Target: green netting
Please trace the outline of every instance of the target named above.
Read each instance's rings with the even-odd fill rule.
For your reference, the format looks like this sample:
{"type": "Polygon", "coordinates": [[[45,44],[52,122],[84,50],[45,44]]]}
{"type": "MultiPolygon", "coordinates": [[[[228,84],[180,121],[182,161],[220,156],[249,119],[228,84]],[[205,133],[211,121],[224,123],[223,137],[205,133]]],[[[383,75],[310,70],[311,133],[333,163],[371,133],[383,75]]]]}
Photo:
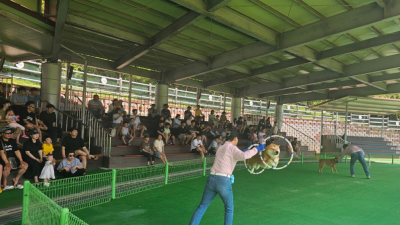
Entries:
{"type": "Polygon", "coordinates": [[[164,185],[165,175],[165,164],[160,164],[150,167],[142,167],[123,169],[118,169],[116,172],[116,198],[118,198],[154,188],[164,185]]]}
{"type": "Polygon", "coordinates": [[[87,223],[83,221],[73,214],[71,213],[68,214],[68,219],[67,224],[70,225],[88,225],[87,223]]]}
{"type": "Polygon", "coordinates": [[[111,193],[112,171],[107,172],[84,176],[74,178],[70,178],[51,181],[49,187],[45,186],[44,187],[44,183],[40,183],[36,184],[38,189],[43,193],[54,201],[62,207],[67,207],[70,211],[74,211],[85,208],[101,204],[107,202],[111,201],[111,193]]]}
{"type": "Polygon", "coordinates": [[[71,213],[69,211],[67,208],[63,208],[56,203],[47,196],[28,181],[24,183],[25,187],[24,192],[24,201],[23,206],[24,206],[22,218],[22,224],[37,225],[39,224],[42,225],[87,225],[87,224],[71,213]]]}
{"type": "Polygon", "coordinates": [[[24,199],[23,219],[23,224],[60,224],[61,212],[62,208],[34,186],[32,184],[25,182],[24,199]]]}
{"type": "Polygon", "coordinates": [[[173,162],[169,163],[168,179],[168,183],[172,183],[177,182],[184,180],[195,178],[199,177],[203,175],[203,163],[204,162],[199,159],[194,159],[196,160],[192,160],[173,162]]]}

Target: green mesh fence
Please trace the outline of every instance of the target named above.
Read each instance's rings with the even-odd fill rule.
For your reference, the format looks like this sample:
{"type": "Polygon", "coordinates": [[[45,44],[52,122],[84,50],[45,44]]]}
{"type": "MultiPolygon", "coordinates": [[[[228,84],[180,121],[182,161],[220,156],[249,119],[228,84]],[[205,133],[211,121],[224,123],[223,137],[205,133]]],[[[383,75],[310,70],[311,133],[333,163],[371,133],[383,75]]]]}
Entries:
{"type": "Polygon", "coordinates": [[[50,186],[44,186],[44,183],[36,184],[38,189],[43,193],[50,198],[55,202],[62,207],[69,208],[70,211],[74,211],[108,202],[111,201],[111,194],[112,172],[107,172],[84,176],[50,181],[50,186]]]}
{"type": "Polygon", "coordinates": [[[76,216],[71,213],[68,214],[68,219],[67,224],[70,225],[88,225],[88,224],[81,220],[76,216]]]}
{"type": "Polygon", "coordinates": [[[142,167],[123,169],[118,169],[116,172],[116,180],[115,195],[117,199],[124,196],[133,194],[147,190],[159,187],[164,185],[165,177],[165,168],[166,168],[164,164],[160,164],[150,167],[142,167]]]}
{"type": "MultiPolygon", "coordinates": [[[[175,162],[147,167],[140,167],[115,170],[107,172],[78,177],[51,181],[49,186],[45,186],[44,183],[30,184],[28,181],[25,185],[29,188],[25,188],[24,195],[23,211],[23,224],[63,224],[82,225],[86,224],[70,212],[112,201],[112,199],[118,198],[159,187],[168,183],[172,183],[203,176],[209,173],[210,169],[214,162],[214,158],[206,158],[204,161],[199,159],[175,162]]],[[[242,167],[239,161],[239,167],[242,167]]]]}
{"type": "Polygon", "coordinates": [[[28,182],[30,181],[25,181],[24,186],[24,199],[23,206],[22,225],[29,225],[68,225],[68,224],[75,225],[85,225],[87,224],[69,212],[68,208],[63,208],[56,203],[38,189],[33,185],[28,182]]]}

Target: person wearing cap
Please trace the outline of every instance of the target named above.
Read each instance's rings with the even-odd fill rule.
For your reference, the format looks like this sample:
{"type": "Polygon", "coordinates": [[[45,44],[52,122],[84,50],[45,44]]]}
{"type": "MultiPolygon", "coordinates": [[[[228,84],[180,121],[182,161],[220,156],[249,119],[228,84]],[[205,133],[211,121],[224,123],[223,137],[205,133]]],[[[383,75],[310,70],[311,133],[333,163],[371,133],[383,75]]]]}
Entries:
{"type": "Polygon", "coordinates": [[[366,175],[367,179],[370,179],[370,175],[368,167],[365,160],[365,154],[362,148],[359,147],[355,145],[348,144],[344,144],[343,147],[344,150],[343,151],[341,156],[339,160],[340,162],[344,157],[345,155],[349,155],[351,156],[350,165],[350,175],[353,179],[355,176],[355,171],[354,166],[356,161],[358,160],[361,164],[363,168],[366,175]]]}
{"type": "Polygon", "coordinates": [[[56,144],[59,144],[63,134],[63,130],[59,127],[58,128],[56,124],[57,120],[56,115],[54,111],[55,106],[51,104],[47,104],[46,107],[46,111],[41,112],[39,116],[40,122],[41,120],[48,129],[46,130],[44,130],[44,132],[49,133],[52,140],[55,140],[56,138],[56,144]]]}
{"type": "Polygon", "coordinates": [[[94,95],[92,100],[89,101],[88,106],[89,111],[99,120],[97,121],[102,121],[103,115],[104,117],[105,109],[102,103],[99,99],[99,97],[98,95],[94,95]]]}
{"type": "Polygon", "coordinates": [[[18,184],[19,178],[27,171],[28,165],[23,159],[21,154],[18,148],[15,140],[10,137],[13,131],[11,127],[5,125],[0,131],[1,135],[0,142],[0,171],[3,173],[0,173],[0,181],[3,174],[3,190],[10,190],[15,188],[19,189],[23,189],[23,185],[18,184]],[[15,167],[19,169],[16,177],[12,179],[13,181],[13,185],[7,185],[7,179],[10,174],[10,172],[13,167],[15,167]]]}
{"type": "Polygon", "coordinates": [[[23,147],[24,153],[25,151],[24,159],[28,164],[29,165],[24,177],[29,178],[34,178],[34,183],[38,183],[39,181],[38,179],[40,175],[41,171],[41,164],[43,161],[43,156],[42,152],[43,148],[42,145],[38,139],[39,139],[39,134],[38,130],[35,129],[31,131],[30,138],[24,143],[23,147]]]}
{"type": "Polygon", "coordinates": [[[250,158],[264,149],[258,148],[260,149],[255,148],[243,151],[237,147],[238,139],[234,134],[227,136],[227,141],[221,146],[220,146],[216,152],[214,163],[210,171],[200,204],[195,211],[190,221],[189,225],[197,225],[200,223],[201,219],[209,205],[218,193],[225,205],[225,215],[224,220],[226,225],[232,224],[233,216],[233,197],[231,179],[232,174],[238,160],[239,162],[250,158]]]}

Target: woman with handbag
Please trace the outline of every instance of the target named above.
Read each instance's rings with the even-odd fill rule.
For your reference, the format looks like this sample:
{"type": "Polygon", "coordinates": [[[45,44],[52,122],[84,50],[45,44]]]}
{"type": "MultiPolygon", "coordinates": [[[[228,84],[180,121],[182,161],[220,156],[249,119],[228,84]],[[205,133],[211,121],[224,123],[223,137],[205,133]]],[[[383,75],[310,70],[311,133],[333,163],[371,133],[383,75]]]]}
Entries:
{"type": "Polygon", "coordinates": [[[42,145],[38,139],[39,139],[39,134],[38,130],[32,130],[31,133],[29,140],[24,143],[23,150],[25,151],[25,155],[24,157],[29,166],[28,169],[25,174],[24,177],[29,178],[34,178],[34,182],[37,183],[39,182],[39,178],[41,171],[41,164],[43,160],[42,149],[43,149],[42,145]]]}

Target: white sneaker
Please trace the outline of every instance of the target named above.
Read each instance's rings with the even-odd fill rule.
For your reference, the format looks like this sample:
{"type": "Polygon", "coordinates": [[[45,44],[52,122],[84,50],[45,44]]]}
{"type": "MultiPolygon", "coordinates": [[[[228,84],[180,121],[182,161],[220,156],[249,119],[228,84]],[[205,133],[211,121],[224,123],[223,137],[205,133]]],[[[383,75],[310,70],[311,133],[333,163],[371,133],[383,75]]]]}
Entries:
{"type": "Polygon", "coordinates": [[[352,178],[355,178],[355,175],[351,175],[352,178]]]}
{"type": "Polygon", "coordinates": [[[370,179],[370,176],[368,174],[367,179],[370,179]]]}
{"type": "Polygon", "coordinates": [[[50,185],[50,183],[48,182],[44,182],[44,186],[49,187],[50,185]]]}
{"type": "Polygon", "coordinates": [[[20,190],[24,188],[24,186],[20,184],[16,185],[18,186],[15,186],[16,189],[20,189],[20,190]]]}
{"type": "Polygon", "coordinates": [[[5,190],[3,191],[10,190],[14,189],[14,186],[12,185],[8,185],[2,189],[5,190]]]}

